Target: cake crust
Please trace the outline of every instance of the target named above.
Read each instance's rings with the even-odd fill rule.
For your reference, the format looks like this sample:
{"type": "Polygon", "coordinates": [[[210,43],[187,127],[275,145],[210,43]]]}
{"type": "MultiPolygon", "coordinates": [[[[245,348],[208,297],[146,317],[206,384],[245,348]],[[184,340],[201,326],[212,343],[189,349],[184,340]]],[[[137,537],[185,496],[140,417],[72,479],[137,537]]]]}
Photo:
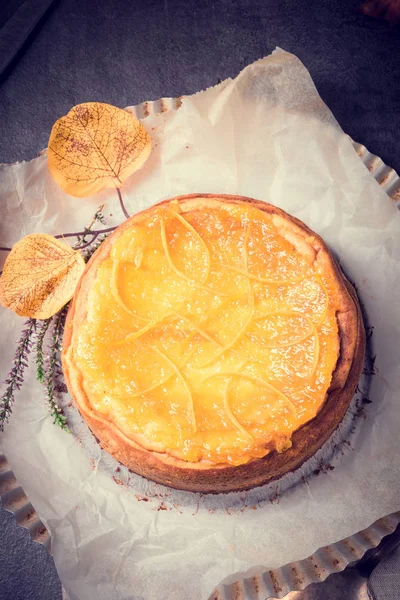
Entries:
{"type": "MultiPolygon", "coordinates": [[[[339,309],[336,314],[340,341],[340,352],[327,397],[316,417],[295,431],[292,436],[292,447],[280,453],[273,451],[263,457],[238,466],[223,464],[216,465],[204,460],[195,463],[187,462],[164,453],[148,450],[132,439],[127,437],[114,423],[93,409],[85,392],[81,373],[75,363],[73,354],[74,332],[86,317],[88,295],[100,264],[107,258],[116,239],[129,229],[137,215],[126,221],[102,244],[89,261],[78,285],[67,315],[64,334],[62,359],[63,369],[68,388],[81,414],[103,448],[123,464],[136,473],[166,486],[194,492],[215,493],[243,490],[262,485],[293,471],[312,456],[325,443],[341,422],[353,397],[362,369],[365,350],[365,333],[360,309],[355,291],[342,272],[323,240],[302,222],[278,208],[267,203],[239,196],[206,194],[192,194],[163,201],[160,205],[173,201],[178,202],[183,213],[198,210],[213,203],[249,204],[253,207],[274,216],[279,224],[296,237],[297,243],[304,244],[304,251],[312,249],[318,262],[325,271],[332,274],[339,285],[339,309]]],[[[152,207],[138,214],[145,215],[152,207]]]]}

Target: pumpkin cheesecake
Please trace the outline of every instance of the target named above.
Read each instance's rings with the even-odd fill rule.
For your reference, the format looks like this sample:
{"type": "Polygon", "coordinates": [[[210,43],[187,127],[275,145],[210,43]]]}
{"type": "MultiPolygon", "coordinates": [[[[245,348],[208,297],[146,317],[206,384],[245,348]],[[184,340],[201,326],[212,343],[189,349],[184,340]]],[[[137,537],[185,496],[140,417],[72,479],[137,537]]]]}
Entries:
{"type": "Polygon", "coordinates": [[[297,468],[323,445],[342,420],[354,393],[363,364],[365,336],[357,298],[322,239],[301,222],[271,204],[242,197],[200,194],[175,198],[156,205],[136,215],[117,228],[92,256],[77,288],[68,313],[64,336],[63,367],[69,390],[84,419],[102,445],[113,456],[136,473],[168,486],[191,491],[222,492],[245,489],[266,483],[297,468]]]}

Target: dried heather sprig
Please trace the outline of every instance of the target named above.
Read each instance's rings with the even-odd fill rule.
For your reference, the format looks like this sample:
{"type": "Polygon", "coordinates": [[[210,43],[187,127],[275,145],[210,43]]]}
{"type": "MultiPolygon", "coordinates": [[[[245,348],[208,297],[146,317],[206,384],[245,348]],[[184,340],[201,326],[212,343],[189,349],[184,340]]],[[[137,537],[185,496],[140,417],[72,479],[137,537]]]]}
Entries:
{"type": "MultiPolygon", "coordinates": [[[[62,380],[62,371],[60,358],[61,344],[65,320],[68,305],[49,319],[41,321],[30,319],[26,322],[18,344],[13,363],[13,367],[5,382],[7,387],[3,395],[0,399],[0,431],[4,429],[4,424],[11,414],[15,391],[20,389],[23,382],[24,369],[28,366],[28,356],[34,343],[33,334],[37,334],[35,344],[37,379],[45,385],[47,399],[54,422],[68,432],[67,420],[57,402],[58,395],[67,391],[65,384],[62,380]],[[51,325],[51,341],[49,347],[49,355],[45,357],[44,348],[44,340],[51,325]]],[[[70,233],[54,236],[58,238],[76,236],[78,241],[75,248],[86,249],[82,254],[86,262],[99,247],[106,238],[116,227],[110,227],[103,230],[95,231],[91,230],[95,222],[105,223],[105,218],[102,213],[103,205],[101,205],[95,214],[90,225],[81,232],[74,234],[70,233]]],[[[0,250],[10,250],[1,247],[0,250]]]]}
{"type": "Polygon", "coordinates": [[[40,383],[44,384],[45,372],[45,358],[43,346],[45,337],[51,322],[52,318],[40,321],[37,321],[36,330],[35,354],[37,379],[40,383]]]}
{"type": "MultiPolygon", "coordinates": [[[[85,228],[83,235],[77,236],[77,242],[74,247],[76,249],[83,250],[89,247],[90,256],[95,251],[91,248],[96,241],[96,245],[97,244],[95,248],[99,247],[100,243],[108,236],[108,234],[116,229],[116,227],[111,227],[103,230],[93,231],[92,228],[95,223],[99,222],[104,225],[106,224],[106,218],[103,214],[102,211],[104,204],[99,207],[94,216],[89,226],[85,228]],[[88,240],[88,236],[90,239],[88,240]]],[[[86,257],[86,253],[82,253],[86,261],[88,260],[86,257]]]]}
{"type": "Polygon", "coordinates": [[[91,242],[88,246],[86,251],[82,253],[83,259],[84,257],[85,262],[89,262],[88,261],[94,253],[108,236],[109,234],[105,235],[102,235],[101,238],[97,238],[96,243],[91,242]]]}
{"type": "MultiPolygon", "coordinates": [[[[84,248],[91,245],[101,235],[110,233],[116,229],[116,226],[115,226],[100,230],[93,230],[92,228],[95,223],[98,222],[104,225],[106,224],[106,218],[102,212],[105,204],[101,204],[95,214],[91,222],[88,227],[85,227],[83,231],[70,233],[58,234],[54,236],[57,239],[61,239],[75,237],[77,241],[74,247],[76,249],[84,248]],[[88,242],[89,235],[91,239],[88,242]]],[[[0,247],[0,251],[10,252],[12,248],[6,247],[0,247]]]]}
{"type": "Polygon", "coordinates": [[[106,224],[106,217],[103,215],[102,210],[104,208],[104,204],[99,207],[99,208],[96,212],[93,219],[95,221],[97,221],[104,225],[106,224]]]}
{"type": "Polygon", "coordinates": [[[93,226],[97,221],[105,225],[106,223],[106,219],[102,212],[104,205],[105,204],[101,204],[95,213],[89,226],[85,227],[82,234],[77,235],[77,241],[75,247],[79,247],[89,245],[95,241],[96,237],[101,233],[97,231],[92,231],[93,226]],[[91,235],[91,238],[88,242],[87,237],[91,235]]]}
{"type": "Polygon", "coordinates": [[[59,379],[62,375],[62,370],[60,356],[62,340],[62,336],[68,305],[53,317],[51,340],[49,347],[49,352],[46,358],[46,364],[44,380],[44,384],[46,388],[46,396],[53,422],[58,425],[64,430],[69,431],[66,418],[57,402],[57,389],[59,389],[59,379]]]}
{"type": "Polygon", "coordinates": [[[5,421],[7,423],[12,411],[12,405],[15,399],[14,397],[15,391],[20,390],[22,384],[24,380],[24,371],[28,364],[29,356],[32,346],[36,323],[36,319],[28,319],[19,339],[16,352],[13,361],[13,366],[5,382],[7,387],[0,400],[0,430],[3,430],[5,421]]]}

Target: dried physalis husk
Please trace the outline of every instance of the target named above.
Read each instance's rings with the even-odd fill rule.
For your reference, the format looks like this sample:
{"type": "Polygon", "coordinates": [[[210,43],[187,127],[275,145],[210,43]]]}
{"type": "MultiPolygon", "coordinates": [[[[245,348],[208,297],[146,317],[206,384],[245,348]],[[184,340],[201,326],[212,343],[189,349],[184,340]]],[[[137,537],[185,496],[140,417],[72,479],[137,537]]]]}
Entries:
{"type": "Polygon", "coordinates": [[[85,269],[85,263],[80,253],[50,235],[42,234],[31,234],[22,239],[14,245],[6,260],[0,282],[0,301],[3,306],[10,309],[20,316],[42,319],[49,318],[59,311],[73,296],[79,279],[85,269]]]}
{"type": "Polygon", "coordinates": [[[78,197],[91,196],[108,187],[120,187],[125,180],[145,163],[150,153],[151,147],[150,137],[143,125],[128,112],[108,104],[92,102],[74,106],[68,114],[57,120],[52,129],[48,146],[48,167],[54,179],[66,193],[78,197]]]}

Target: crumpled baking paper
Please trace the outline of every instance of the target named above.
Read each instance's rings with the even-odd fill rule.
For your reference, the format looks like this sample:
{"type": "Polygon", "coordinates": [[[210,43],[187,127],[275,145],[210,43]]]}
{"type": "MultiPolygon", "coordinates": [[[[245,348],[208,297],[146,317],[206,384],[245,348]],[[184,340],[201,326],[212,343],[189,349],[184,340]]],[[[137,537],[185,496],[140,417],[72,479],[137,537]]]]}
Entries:
{"type": "MultiPolygon", "coordinates": [[[[219,583],[234,581],[251,569],[252,573],[306,557],[319,548],[369,526],[375,520],[400,508],[400,457],[398,441],[400,426],[400,362],[398,358],[400,319],[400,218],[397,210],[362,163],[351,144],[316,91],[308,71],[296,57],[281,50],[245,68],[237,78],[183,100],[180,110],[149,116],[142,121],[153,139],[151,159],[121,188],[127,208],[132,213],[167,198],[186,193],[201,192],[240,194],[271,202],[301,219],[327,241],[348,275],[356,284],[373,334],[371,342],[376,374],[361,383],[372,402],[350,429],[355,432],[333,459],[335,468],[284,491],[291,483],[273,484],[276,488],[223,497],[172,492],[129,473],[99,449],[66,396],[64,402],[74,435],[68,434],[54,426],[46,408],[44,391],[31,368],[0,442],[11,466],[52,537],[52,550],[58,571],[71,600],[120,600],[207,599],[219,583]]],[[[56,233],[80,230],[89,223],[98,205],[106,202],[107,226],[123,221],[115,189],[84,200],[66,196],[50,177],[45,154],[32,161],[1,167],[0,184],[1,217],[0,245],[11,245],[30,232],[56,233]]],[[[23,320],[1,309],[1,376],[6,377],[23,320]]]]}

